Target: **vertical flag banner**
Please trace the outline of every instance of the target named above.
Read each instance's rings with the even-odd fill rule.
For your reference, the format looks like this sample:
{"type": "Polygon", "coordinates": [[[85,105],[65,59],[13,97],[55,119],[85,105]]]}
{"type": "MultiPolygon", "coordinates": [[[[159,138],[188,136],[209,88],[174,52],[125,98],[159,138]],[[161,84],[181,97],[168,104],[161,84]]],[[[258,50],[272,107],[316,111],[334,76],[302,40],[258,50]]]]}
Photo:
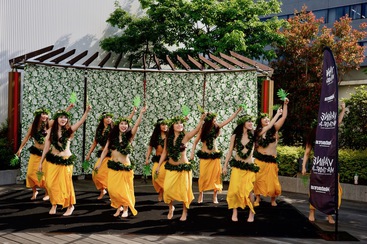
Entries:
{"type": "Polygon", "coordinates": [[[331,214],[335,213],[338,204],[337,201],[337,196],[338,154],[338,86],[337,69],[333,55],[329,48],[325,48],[322,72],[323,72],[322,81],[322,86],[319,109],[318,116],[318,121],[314,151],[314,155],[311,172],[310,181],[310,204],[320,211],[326,214],[331,214]]]}

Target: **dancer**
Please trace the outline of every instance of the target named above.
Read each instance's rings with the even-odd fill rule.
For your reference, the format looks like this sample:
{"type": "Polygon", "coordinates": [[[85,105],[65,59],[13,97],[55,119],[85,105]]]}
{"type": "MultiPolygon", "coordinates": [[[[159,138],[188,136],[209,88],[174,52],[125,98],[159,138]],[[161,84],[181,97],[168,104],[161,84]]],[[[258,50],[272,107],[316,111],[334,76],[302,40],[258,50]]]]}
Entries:
{"type": "MultiPolygon", "coordinates": [[[[37,174],[39,164],[44,148],[45,138],[47,134],[47,130],[51,127],[54,121],[49,119],[50,111],[46,108],[38,108],[34,113],[34,119],[32,123],[29,127],[27,132],[16,154],[19,158],[20,157],[22,150],[28,141],[33,137],[33,145],[28,149],[30,152],[30,156],[28,162],[27,172],[26,177],[26,187],[32,188],[32,195],[31,200],[36,200],[38,193],[37,188],[41,188],[45,189],[45,195],[43,198],[44,201],[50,200],[45,186],[45,179],[44,175],[39,181],[37,174]]],[[[74,105],[71,103],[65,111],[69,111],[74,105]]],[[[43,173],[45,176],[45,167],[43,173]]]]}
{"type": "Polygon", "coordinates": [[[204,123],[198,137],[194,141],[190,157],[190,161],[194,159],[194,155],[197,144],[201,141],[202,145],[201,150],[197,151],[197,155],[200,159],[199,176],[198,182],[199,190],[198,204],[203,202],[203,192],[209,190],[213,190],[213,203],[218,205],[217,193],[222,191],[221,173],[222,171],[221,167],[221,163],[222,151],[218,150],[216,143],[216,139],[220,133],[220,129],[232,121],[237,115],[241,111],[240,107],[236,112],[231,115],[228,119],[221,123],[218,123],[216,120],[217,115],[214,113],[207,113],[204,123]]]}
{"type": "MultiPolygon", "coordinates": [[[[311,131],[308,135],[307,139],[306,140],[305,150],[303,158],[302,169],[302,175],[306,175],[306,164],[308,161],[312,150],[313,150],[316,138],[316,124],[312,124],[311,127],[311,131]]],[[[338,124],[339,126],[342,122],[345,112],[345,103],[341,103],[341,110],[338,119],[338,124]]],[[[309,219],[309,221],[314,222],[315,220],[315,207],[310,204],[309,219]]],[[[341,202],[342,192],[342,188],[339,182],[338,183],[338,208],[340,208],[341,202]]],[[[335,222],[332,215],[327,215],[327,219],[330,224],[335,224],[335,222]]]]}
{"type": "Polygon", "coordinates": [[[149,145],[146,154],[146,158],[145,165],[149,165],[149,159],[154,147],[155,151],[155,155],[152,158],[153,165],[152,172],[152,183],[154,188],[158,194],[158,200],[159,202],[163,200],[163,198],[165,171],[164,167],[166,160],[163,161],[163,166],[160,171],[159,175],[156,175],[155,173],[158,166],[159,162],[164,146],[164,142],[168,129],[168,121],[163,119],[158,119],[150,139],[149,145]]]}
{"type": "Polygon", "coordinates": [[[256,196],[256,200],[253,206],[258,206],[260,202],[260,195],[271,197],[271,206],[277,206],[276,199],[281,193],[281,186],[278,177],[278,167],[276,159],[277,153],[276,147],[277,147],[279,137],[278,132],[284,123],[287,116],[287,108],[289,101],[286,97],[283,105],[283,109],[279,108],[274,118],[270,121],[267,114],[261,114],[257,120],[255,134],[255,150],[253,156],[255,158],[255,162],[260,168],[259,172],[256,175],[256,179],[254,187],[254,191],[256,196]],[[280,115],[282,115],[279,120],[280,115]]]}
{"type": "Polygon", "coordinates": [[[76,202],[74,188],[72,180],[73,168],[73,164],[76,158],[76,157],[70,150],[70,143],[74,136],[74,134],[80,126],[84,123],[91,108],[89,105],[85,111],[81,119],[76,123],[70,126],[70,113],[64,110],[57,111],[53,118],[55,121],[52,126],[48,131],[45,140],[45,145],[39,165],[39,171],[42,171],[44,160],[47,160],[46,188],[49,194],[52,206],[49,212],[51,215],[56,214],[57,205],[62,205],[62,208],[68,207],[63,216],[70,216],[74,210],[74,205],[76,202]]]}
{"type": "Polygon", "coordinates": [[[227,175],[228,162],[232,168],[231,172],[227,197],[228,208],[233,210],[232,217],[232,221],[237,222],[238,220],[238,215],[237,208],[239,207],[243,209],[247,206],[250,208],[247,222],[253,222],[255,213],[253,205],[254,199],[253,189],[255,180],[255,174],[259,171],[259,167],[255,164],[254,164],[252,155],[254,147],[253,120],[251,116],[245,115],[238,120],[237,125],[231,137],[229,150],[226,156],[225,163],[223,169],[223,174],[227,175]],[[235,158],[230,161],[234,149],[236,152],[235,158]]]}
{"type": "MultiPolygon", "coordinates": [[[[99,123],[95,133],[95,137],[93,142],[87,155],[86,156],[86,160],[89,161],[92,153],[97,145],[100,144],[101,148],[97,154],[98,158],[94,166],[95,170],[99,160],[99,159],[107,141],[110,132],[113,127],[113,121],[112,123],[113,114],[108,112],[103,112],[98,119],[99,123]]],[[[100,194],[97,199],[99,200],[103,198],[103,197],[107,192],[107,184],[108,170],[107,163],[111,156],[110,150],[106,156],[99,169],[94,171],[92,175],[92,179],[96,187],[100,192],[100,194]]],[[[131,119],[135,113],[136,110],[135,106],[132,112],[128,118],[131,119]]]]}
{"type": "Polygon", "coordinates": [[[128,211],[129,207],[134,217],[137,213],[135,206],[134,184],[133,180],[134,176],[133,165],[130,160],[129,155],[132,151],[132,146],[131,144],[137,132],[139,126],[142,120],[143,115],[146,111],[146,107],[143,107],[140,112],[139,116],[134,126],[131,129],[130,122],[131,120],[125,117],[120,118],[116,121],[114,126],[110,133],[108,141],[107,141],[96,168],[99,170],[105,157],[107,156],[109,149],[111,152],[111,158],[108,162],[108,190],[111,201],[111,206],[117,209],[114,215],[115,217],[119,216],[121,211],[123,211],[121,217],[125,218],[128,217],[128,211]]]}
{"type": "Polygon", "coordinates": [[[187,209],[189,209],[190,204],[194,198],[192,187],[192,166],[187,159],[186,152],[188,141],[198,133],[201,127],[205,117],[205,113],[203,113],[199,122],[195,129],[189,132],[185,132],[184,125],[186,118],[179,116],[174,117],[171,121],[171,125],[168,131],[167,137],[165,141],[164,147],[156,172],[159,176],[160,168],[167,156],[169,160],[165,165],[166,173],[164,183],[164,189],[163,198],[165,203],[169,205],[168,219],[172,219],[174,212],[173,202],[178,201],[183,202],[183,209],[180,221],[186,221],[187,217],[187,209]]]}

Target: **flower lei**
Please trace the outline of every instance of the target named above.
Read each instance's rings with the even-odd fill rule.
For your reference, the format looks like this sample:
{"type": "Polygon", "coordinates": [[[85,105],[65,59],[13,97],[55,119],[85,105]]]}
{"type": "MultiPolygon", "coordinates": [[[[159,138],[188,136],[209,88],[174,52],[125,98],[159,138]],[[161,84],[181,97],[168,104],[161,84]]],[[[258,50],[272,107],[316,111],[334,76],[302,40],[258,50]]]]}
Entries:
{"type": "Polygon", "coordinates": [[[216,131],[214,125],[213,127],[210,131],[206,139],[206,144],[208,149],[211,150],[213,149],[214,144],[214,140],[216,137],[216,131]]]}
{"type": "Polygon", "coordinates": [[[65,150],[69,137],[70,139],[71,134],[71,130],[66,130],[63,126],[61,129],[61,136],[62,137],[58,138],[58,133],[53,133],[51,141],[51,143],[54,147],[56,149],[61,152],[65,150]],[[60,142],[61,144],[61,145],[59,144],[60,142]]]}
{"type": "Polygon", "coordinates": [[[180,172],[185,171],[191,171],[193,168],[193,166],[194,165],[185,163],[177,165],[173,165],[169,163],[166,163],[165,165],[165,169],[171,171],[176,171],[180,172]]]}
{"type": "Polygon", "coordinates": [[[265,138],[261,137],[258,139],[258,143],[261,147],[265,148],[271,143],[275,142],[276,140],[273,136],[271,130],[268,130],[266,133],[265,138]]]}
{"type": "Polygon", "coordinates": [[[121,141],[120,143],[118,138],[116,138],[114,139],[111,144],[112,146],[111,148],[112,150],[116,149],[118,151],[123,155],[127,155],[131,153],[132,151],[132,147],[127,138],[125,133],[122,133],[121,137],[121,141]]]}
{"type": "Polygon", "coordinates": [[[99,143],[103,148],[106,145],[108,138],[109,133],[111,128],[110,126],[107,126],[104,131],[102,130],[97,131],[96,138],[97,143],[99,143]]]}
{"type": "Polygon", "coordinates": [[[260,170],[259,166],[255,165],[257,164],[248,163],[240,161],[233,159],[228,164],[232,167],[238,168],[242,170],[246,170],[251,171],[256,173],[257,172],[260,170]]]}
{"type": "Polygon", "coordinates": [[[108,168],[116,171],[130,171],[134,169],[134,165],[133,164],[129,165],[125,165],[119,162],[114,161],[110,160],[107,163],[108,168]]]}
{"type": "Polygon", "coordinates": [[[201,159],[214,159],[221,158],[223,154],[223,152],[221,151],[217,151],[209,153],[208,152],[204,152],[201,150],[200,150],[195,154],[201,159]]]}
{"type": "Polygon", "coordinates": [[[159,134],[158,141],[158,145],[160,145],[163,149],[164,145],[164,142],[165,138],[164,140],[161,136],[161,134],[159,134]]]}
{"type": "Polygon", "coordinates": [[[177,139],[176,138],[176,143],[174,143],[174,134],[170,135],[167,140],[168,156],[168,157],[173,159],[176,162],[180,159],[181,155],[180,146],[181,148],[182,141],[185,135],[185,133],[184,132],[180,132],[180,133],[177,139]]]}
{"type": "Polygon", "coordinates": [[[40,144],[44,144],[45,138],[45,137],[47,134],[45,127],[46,127],[46,123],[41,122],[41,127],[34,136],[34,139],[40,144]]]}
{"type": "Polygon", "coordinates": [[[64,158],[53,154],[49,152],[46,155],[46,159],[47,161],[57,165],[62,165],[66,166],[74,164],[77,158],[76,157],[73,153],[69,158],[65,159],[64,158]]]}
{"type": "Polygon", "coordinates": [[[249,157],[252,151],[254,143],[254,136],[251,131],[252,130],[247,130],[248,138],[249,138],[249,142],[244,146],[241,141],[241,137],[236,137],[236,150],[237,154],[240,158],[245,160],[245,159],[249,157]],[[246,153],[243,153],[242,151],[245,147],[248,149],[246,153]]]}

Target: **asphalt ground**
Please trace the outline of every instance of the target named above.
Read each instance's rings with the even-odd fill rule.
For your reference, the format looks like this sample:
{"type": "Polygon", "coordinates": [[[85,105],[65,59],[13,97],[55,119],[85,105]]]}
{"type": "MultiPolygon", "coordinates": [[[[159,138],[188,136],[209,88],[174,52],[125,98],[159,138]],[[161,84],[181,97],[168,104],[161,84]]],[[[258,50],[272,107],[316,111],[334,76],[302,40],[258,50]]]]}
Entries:
{"type": "Polygon", "coordinates": [[[56,215],[49,215],[50,203],[42,201],[43,193],[41,189],[36,201],[30,201],[31,190],[22,185],[0,186],[0,243],[54,243],[115,243],[184,243],[194,241],[198,243],[270,243],[322,243],[337,240],[344,243],[349,242],[367,242],[367,203],[343,200],[338,215],[337,233],[335,226],[327,223],[325,214],[316,212],[316,221],[312,223],[308,221],[308,206],[307,195],[284,192],[278,199],[278,207],[270,207],[270,199],[264,198],[259,207],[255,208],[256,214],[254,223],[247,223],[248,209],[239,210],[239,222],[231,222],[232,211],[228,209],[225,198],[228,184],[224,184],[224,191],[218,195],[219,204],[212,204],[212,192],[205,192],[203,205],[197,203],[198,190],[196,180],[192,186],[196,198],[192,203],[188,212],[188,219],[184,222],[179,221],[183,204],[175,203],[176,210],[172,220],[167,220],[168,206],[162,202],[158,202],[150,179],[145,180],[136,176],[134,183],[135,189],[137,216],[130,216],[125,219],[113,216],[115,210],[110,205],[108,194],[101,200],[97,200],[99,193],[88,176],[83,180],[74,180],[77,203],[73,215],[68,217],[61,216],[64,211],[58,207],[56,215]]]}

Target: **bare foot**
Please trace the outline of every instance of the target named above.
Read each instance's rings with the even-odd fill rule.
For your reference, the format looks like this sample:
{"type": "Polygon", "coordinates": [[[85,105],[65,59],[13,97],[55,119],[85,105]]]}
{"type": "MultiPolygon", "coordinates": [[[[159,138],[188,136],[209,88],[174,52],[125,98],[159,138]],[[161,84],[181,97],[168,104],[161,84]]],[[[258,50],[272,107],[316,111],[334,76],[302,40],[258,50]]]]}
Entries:
{"type": "Polygon", "coordinates": [[[233,223],[234,222],[238,222],[238,220],[237,209],[235,208],[233,209],[232,218],[233,223]]]}
{"type": "Polygon", "coordinates": [[[214,204],[218,204],[219,203],[217,197],[217,191],[214,191],[213,196],[213,202],[214,204]]]}
{"type": "Polygon", "coordinates": [[[38,194],[38,191],[34,191],[32,196],[31,199],[31,200],[35,200],[38,194]]]}
{"type": "Polygon", "coordinates": [[[335,222],[332,216],[333,215],[328,215],[327,217],[329,225],[330,224],[335,224],[335,222]]]}
{"type": "Polygon", "coordinates": [[[115,214],[112,216],[117,217],[118,217],[123,210],[123,207],[121,207],[117,209],[115,214]]]}
{"type": "Polygon", "coordinates": [[[52,215],[56,214],[57,205],[52,205],[51,210],[50,208],[49,214],[52,215]]]}
{"type": "Polygon", "coordinates": [[[256,199],[253,205],[255,206],[253,207],[256,207],[260,205],[260,203],[261,199],[259,195],[256,195],[256,199]]]}
{"type": "Polygon", "coordinates": [[[158,202],[161,202],[163,199],[163,191],[160,191],[158,197],[158,202]]]}
{"type": "Polygon", "coordinates": [[[128,208],[124,209],[124,210],[121,216],[123,218],[127,218],[128,216],[128,208]]]}
{"type": "Polygon", "coordinates": [[[169,220],[173,218],[173,216],[175,208],[173,205],[170,209],[169,207],[169,212],[167,216],[167,220],[168,218],[169,220]]]}
{"type": "Polygon", "coordinates": [[[310,210],[308,219],[309,219],[310,222],[314,222],[315,221],[314,210],[310,210]]]}
{"type": "Polygon", "coordinates": [[[203,192],[199,192],[198,201],[199,204],[203,203],[203,192]]]}
{"type": "Polygon", "coordinates": [[[186,221],[187,219],[187,210],[183,210],[182,215],[180,219],[180,221],[186,221]]]}
{"type": "Polygon", "coordinates": [[[104,197],[103,196],[108,192],[104,189],[102,190],[101,191],[101,192],[98,198],[96,199],[100,200],[104,197]]]}
{"type": "Polygon", "coordinates": [[[249,216],[247,220],[247,222],[254,222],[254,214],[250,209],[249,214],[249,216]]]}
{"type": "Polygon", "coordinates": [[[46,195],[43,197],[43,201],[48,201],[50,199],[49,196],[50,195],[46,195]]]}
{"type": "Polygon", "coordinates": [[[73,204],[72,206],[69,206],[66,211],[63,215],[64,216],[69,216],[73,213],[74,209],[74,208],[73,204]]]}
{"type": "Polygon", "coordinates": [[[272,196],[271,201],[271,206],[277,206],[277,204],[274,196],[273,198],[272,196]]]}

